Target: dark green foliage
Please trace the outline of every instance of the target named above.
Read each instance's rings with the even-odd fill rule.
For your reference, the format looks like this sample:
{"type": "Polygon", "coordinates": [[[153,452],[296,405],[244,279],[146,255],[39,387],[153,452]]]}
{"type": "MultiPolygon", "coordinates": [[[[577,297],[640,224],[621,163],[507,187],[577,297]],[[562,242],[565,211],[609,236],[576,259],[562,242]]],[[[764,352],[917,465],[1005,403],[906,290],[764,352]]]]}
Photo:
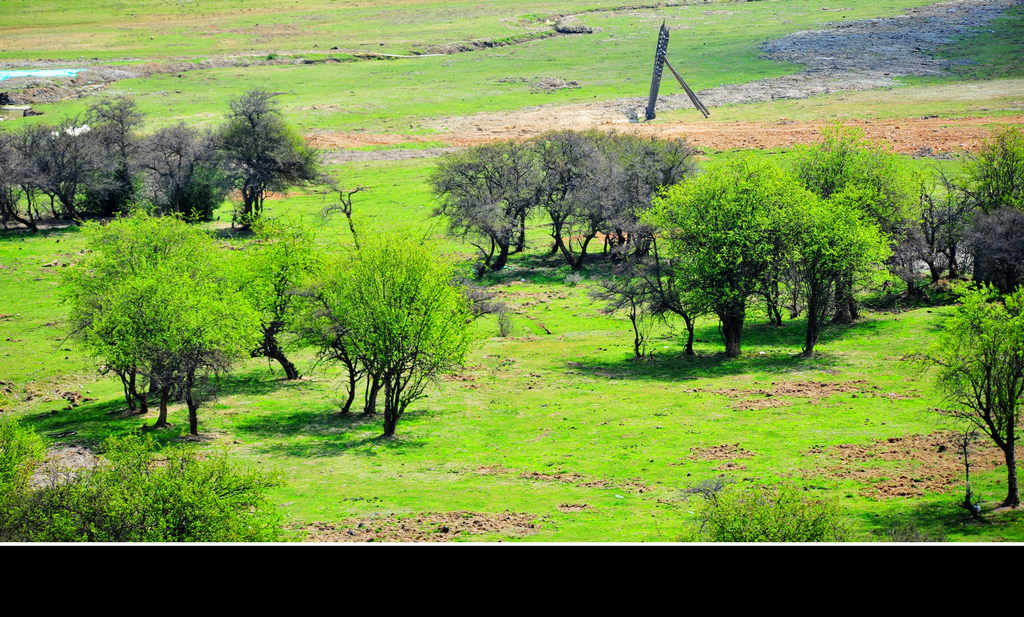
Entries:
{"type": "Polygon", "coordinates": [[[304,142],[301,136],[286,124],[280,112],[272,103],[273,94],[260,90],[252,90],[232,102],[226,125],[220,129],[217,138],[218,147],[242,195],[243,203],[235,218],[246,228],[261,216],[266,195],[269,191],[283,191],[292,185],[317,179],[319,172],[316,152],[304,142]]]}
{"type": "Polygon", "coordinates": [[[979,151],[967,164],[967,172],[972,193],[979,208],[987,214],[1004,207],[1024,209],[1024,131],[1017,127],[1011,126],[995,133],[990,139],[986,140],[979,151]]]}
{"type": "Polygon", "coordinates": [[[202,457],[191,447],[178,446],[154,452],[153,439],[130,435],[108,439],[105,445],[105,459],[97,468],[70,473],[49,469],[43,487],[19,491],[0,515],[0,539],[8,541],[63,542],[210,542],[274,541],[280,538],[281,518],[267,498],[266,491],[278,483],[277,479],[232,463],[226,452],[202,457]]]}
{"type": "Polygon", "coordinates": [[[717,542],[841,542],[847,540],[849,534],[835,505],[829,502],[809,499],[797,489],[789,486],[757,487],[731,485],[720,490],[706,492],[703,506],[698,515],[701,522],[700,540],[717,542]]]}
{"type": "Polygon", "coordinates": [[[203,135],[183,124],[177,126],[161,129],[145,140],[140,165],[144,171],[146,192],[155,212],[162,214],[177,214],[189,220],[210,220],[215,209],[223,202],[231,187],[231,180],[223,168],[223,163],[217,154],[214,141],[209,135],[203,135]]]}

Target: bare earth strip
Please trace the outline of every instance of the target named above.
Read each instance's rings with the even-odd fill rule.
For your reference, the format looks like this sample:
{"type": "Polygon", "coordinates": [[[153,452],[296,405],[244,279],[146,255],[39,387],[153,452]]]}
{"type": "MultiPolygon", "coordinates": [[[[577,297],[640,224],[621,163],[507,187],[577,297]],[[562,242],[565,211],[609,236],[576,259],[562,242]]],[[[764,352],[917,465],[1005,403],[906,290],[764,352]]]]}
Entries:
{"type": "MultiPolygon", "coordinates": [[[[975,32],[1022,0],[958,0],[916,9],[896,17],[839,23],[825,30],[799,32],[761,45],[768,58],[806,65],[806,71],[792,75],[703,90],[697,94],[710,109],[723,105],[797,99],[843,91],[866,90],[897,85],[896,76],[942,74],[951,63],[930,55],[941,45],[975,32]]],[[[364,146],[424,142],[442,142],[452,147],[465,147],[497,140],[530,138],[548,130],[607,130],[662,137],[685,137],[698,146],[714,150],[740,148],[781,149],[816,139],[824,123],[692,122],[641,124],[636,121],[646,101],[641,98],[625,98],[608,101],[556,106],[539,106],[515,111],[482,113],[464,117],[429,119],[423,126],[439,133],[420,137],[355,133],[320,132],[308,137],[312,145],[330,151],[364,146]]],[[[1004,116],[996,118],[974,118],[954,121],[931,118],[848,122],[862,128],[870,139],[889,143],[898,153],[944,153],[975,149],[993,124],[1020,124],[1024,116],[1004,116]]],[[[391,151],[328,152],[327,161],[333,163],[355,160],[388,160],[436,156],[449,150],[432,148],[399,152],[391,151]]],[[[693,106],[683,93],[658,97],[659,112],[693,106]]]]}
{"type": "MultiPolygon", "coordinates": [[[[420,137],[409,137],[408,142],[427,141],[448,143],[453,147],[412,150],[344,151],[327,152],[325,159],[329,164],[358,160],[392,160],[436,156],[463,147],[504,139],[533,137],[547,130],[568,129],[594,129],[611,130],[648,136],[685,138],[693,144],[711,150],[746,149],[778,149],[818,141],[826,122],[795,122],[783,120],[775,122],[685,122],[645,125],[596,121],[579,114],[570,122],[552,124],[526,114],[504,114],[485,128],[420,137]]],[[[897,152],[905,154],[951,153],[974,150],[989,136],[993,126],[1024,125],[1024,115],[965,118],[956,120],[937,118],[911,118],[876,120],[845,120],[844,125],[861,128],[870,140],[888,144],[897,152]]],[[[307,138],[317,148],[330,151],[369,145],[380,137],[392,136],[355,133],[320,133],[307,138]]]]}

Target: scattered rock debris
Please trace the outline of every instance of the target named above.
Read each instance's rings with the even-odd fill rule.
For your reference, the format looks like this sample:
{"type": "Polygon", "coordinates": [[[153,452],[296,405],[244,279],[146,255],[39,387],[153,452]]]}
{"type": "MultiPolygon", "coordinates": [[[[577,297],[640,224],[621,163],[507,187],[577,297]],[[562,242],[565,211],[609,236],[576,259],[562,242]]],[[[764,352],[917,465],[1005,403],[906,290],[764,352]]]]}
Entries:
{"type": "Polygon", "coordinates": [[[691,453],[689,457],[691,460],[706,461],[711,461],[728,460],[753,457],[754,453],[741,447],[739,443],[734,444],[723,444],[714,446],[698,448],[691,448],[691,453]]]}
{"type": "Polygon", "coordinates": [[[311,542],[447,542],[469,536],[491,533],[520,537],[535,533],[538,527],[537,515],[507,511],[495,514],[460,511],[452,512],[419,514],[407,517],[392,516],[367,518],[344,524],[316,522],[300,529],[309,532],[306,541],[311,542]]]}
{"type": "MultiPolygon", "coordinates": [[[[851,480],[867,484],[861,491],[862,495],[876,499],[920,496],[927,492],[943,492],[963,488],[963,464],[957,444],[960,435],[954,431],[941,431],[928,435],[915,435],[889,438],[864,445],[856,444],[843,444],[826,447],[818,446],[811,448],[806,454],[826,459],[833,465],[816,465],[813,474],[851,480]],[[883,466],[868,466],[873,463],[883,463],[883,466]]],[[[1006,463],[1002,451],[984,437],[977,437],[969,448],[972,472],[990,470],[1006,463]]]]}

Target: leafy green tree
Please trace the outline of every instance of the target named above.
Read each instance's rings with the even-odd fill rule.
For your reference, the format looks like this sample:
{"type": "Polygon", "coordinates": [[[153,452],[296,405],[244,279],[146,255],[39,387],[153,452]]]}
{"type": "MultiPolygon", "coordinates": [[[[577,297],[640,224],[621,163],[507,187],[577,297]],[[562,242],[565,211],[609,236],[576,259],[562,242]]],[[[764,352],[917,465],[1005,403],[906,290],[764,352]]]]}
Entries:
{"type": "Polygon", "coordinates": [[[302,297],[295,292],[309,285],[310,279],[318,273],[322,265],[318,256],[312,232],[297,222],[263,218],[254,225],[257,240],[248,250],[248,254],[238,270],[239,286],[259,315],[261,338],[259,345],[250,353],[254,357],[264,357],[277,361],[282,367],[288,379],[298,379],[299,373],[295,366],[285,355],[280,338],[293,323],[302,297]]]}
{"type": "MultiPolygon", "coordinates": [[[[805,187],[823,199],[829,199],[835,194],[845,191],[855,191],[849,194],[845,201],[853,203],[850,196],[856,195],[856,206],[896,243],[900,240],[899,231],[905,228],[912,200],[908,180],[896,156],[882,146],[863,139],[863,131],[837,123],[824,129],[822,141],[816,144],[796,147],[795,173],[805,187]]],[[[853,293],[853,274],[848,273],[838,291],[840,298],[834,320],[839,323],[850,323],[859,316],[853,293]]]]}
{"type": "Polygon", "coordinates": [[[873,222],[868,221],[856,206],[857,196],[853,190],[848,189],[835,194],[829,200],[807,199],[794,209],[790,220],[797,226],[793,237],[796,243],[796,250],[792,258],[797,278],[805,294],[807,311],[807,325],[803,355],[811,358],[827,316],[834,308],[837,293],[847,276],[858,278],[876,274],[889,253],[888,239],[873,222]]]}
{"type": "Polygon", "coordinates": [[[938,386],[952,408],[942,412],[974,425],[1003,451],[1007,467],[1007,495],[1003,502],[1004,506],[1016,507],[1020,504],[1015,453],[1017,430],[1021,423],[1022,398],[1024,394],[1024,286],[1001,299],[991,286],[961,290],[961,302],[954,315],[945,322],[944,331],[926,362],[938,367],[936,378],[938,386]]]}
{"type": "Polygon", "coordinates": [[[1004,207],[1024,209],[1024,131],[1020,127],[1012,126],[996,132],[983,143],[977,154],[972,157],[965,166],[971,193],[978,207],[987,214],[1004,207]]]}
{"type": "Polygon", "coordinates": [[[86,240],[86,254],[75,266],[64,271],[61,289],[64,299],[69,305],[72,334],[80,340],[95,357],[102,359],[105,371],[113,371],[122,381],[129,410],[145,414],[148,408],[149,391],[160,396],[163,416],[170,393],[170,384],[160,385],[160,365],[151,363],[148,349],[141,348],[118,333],[116,322],[110,321],[112,312],[126,319],[139,313],[139,307],[126,306],[115,309],[111,304],[115,298],[121,299],[125,291],[118,288],[127,282],[150,276],[154,270],[169,262],[188,264],[200,262],[208,258],[213,243],[205,232],[178,219],[152,217],[140,211],[105,225],[95,222],[86,223],[83,230],[86,240]],[[100,319],[111,331],[100,329],[100,319]]]}
{"type": "Polygon", "coordinates": [[[138,393],[137,376],[142,376],[159,395],[160,412],[156,427],[167,425],[167,405],[172,393],[179,393],[188,405],[191,434],[197,434],[197,376],[205,370],[221,371],[255,347],[259,323],[255,311],[229,280],[210,236],[174,218],[157,219],[141,213],[103,225],[89,227],[88,255],[66,274],[63,284],[64,297],[70,305],[73,334],[85,343],[88,350],[121,376],[128,400],[135,400],[146,411],[146,395],[138,393]]]}
{"type": "Polygon", "coordinates": [[[316,151],[307,145],[299,134],[286,124],[280,112],[272,103],[273,94],[259,89],[248,92],[232,102],[227,122],[218,135],[218,147],[232,171],[243,200],[241,209],[236,218],[246,228],[261,216],[266,195],[269,191],[285,191],[289,186],[320,179],[316,151]]]}
{"type": "Polygon", "coordinates": [[[644,220],[655,226],[664,237],[665,255],[672,260],[678,287],[686,299],[683,305],[706,307],[719,317],[728,358],[738,356],[748,298],[760,288],[765,273],[776,260],[786,259],[793,249],[792,228],[786,221],[787,211],[812,197],[796,180],[775,166],[748,158],[743,158],[726,163],[671,187],[655,200],[653,208],[644,220]]]}
{"type": "Polygon", "coordinates": [[[342,281],[339,292],[346,300],[351,329],[348,333],[353,355],[361,360],[368,374],[377,378],[382,385],[384,397],[384,436],[392,436],[400,418],[410,403],[423,397],[427,386],[441,375],[461,365],[470,345],[469,323],[472,319],[469,302],[460,285],[454,282],[454,271],[451,265],[437,261],[432,250],[421,242],[401,237],[382,237],[370,242],[364,240],[361,250],[349,254],[339,275],[342,281]]]}

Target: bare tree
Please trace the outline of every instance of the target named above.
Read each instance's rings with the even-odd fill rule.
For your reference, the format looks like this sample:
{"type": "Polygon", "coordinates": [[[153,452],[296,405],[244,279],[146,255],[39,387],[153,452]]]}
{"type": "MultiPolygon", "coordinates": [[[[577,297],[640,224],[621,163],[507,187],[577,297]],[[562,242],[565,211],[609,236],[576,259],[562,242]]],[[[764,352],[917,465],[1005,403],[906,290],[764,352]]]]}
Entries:
{"type": "Polygon", "coordinates": [[[32,210],[30,201],[22,212],[21,206],[25,193],[25,185],[21,178],[24,173],[23,164],[19,150],[15,147],[16,136],[6,132],[0,131],[0,223],[6,228],[10,221],[14,221],[34,231],[38,229],[32,210]]]}
{"type": "Polygon", "coordinates": [[[143,116],[131,98],[122,96],[102,100],[90,106],[85,115],[85,120],[90,129],[89,138],[95,141],[100,154],[99,168],[85,188],[84,208],[92,215],[109,216],[125,209],[136,198],[136,180],[140,142],[136,132],[143,122],[143,116]]]}
{"type": "Polygon", "coordinates": [[[77,118],[73,117],[64,120],[56,126],[29,133],[29,139],[35,148],[29,161],[34,185],[51,197],[51,202],[55,199],[61,205],[60,216],[77,222],[81,217],[77,203],[82,191],[96,173],[101,170],[102,153],[98,147],[98,141],[89,137],[89,128],[77,118]]]}
{"type": "Polygon", "coordinates": [[[183,124],[159,130],[145,140],[139,162],[145,173],[145,189],[156,211],[163,214],[175,213],[190,219],[210,220],[216,207],[223,201],[230,189],[230,180],[223,171],[214,140],[211,135],[203,135],[183,124]]]}
{"type": "Polygon", "coordinates": [[[442,201],[434,215],[447,215],[449,223],[449,230],[453,234],[466,239],[480,251],[480,264],[476,271],[480,277],[488,270],[497,271],[504,268],[513,249],[520,250],[525,246],[525,221],[538,199],[540,175],[534,150],[527,144],[511,141],[484,145],[442,158],[431,178],[434,192],[442,201]]]}
{"type": "Polygon", "coordinates": [[[292,185],[317,180],[319,176],[316,152],[303,142],[302,138],[286,125],[280,112],[272,103],[274,94],[261,90],[251,90],[231,103],[227,123],[218,133],[218,145],[226,161],[233,170],[236,184],[241,192],[243,202],[235,220],[246,228],[262,214],[265,198],[269,191],[282,191],[292,185]]]}

